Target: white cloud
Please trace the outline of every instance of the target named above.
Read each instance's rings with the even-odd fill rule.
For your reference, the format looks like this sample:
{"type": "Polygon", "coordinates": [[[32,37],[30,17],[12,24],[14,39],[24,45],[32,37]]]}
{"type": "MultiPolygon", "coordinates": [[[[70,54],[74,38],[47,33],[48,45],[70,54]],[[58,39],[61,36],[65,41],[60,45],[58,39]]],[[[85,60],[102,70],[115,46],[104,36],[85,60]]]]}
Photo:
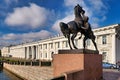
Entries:
{"type": "Polygon", "coordinates": [[[1,38],[4,40],[10,40],[13,39],[11,40],[17,39],[15,38],[20,36],[16,36],[14,33],[10,33],[10,34],[5,35],[1,38]]]}
{"type": "Polygon", "coordinates": [[[9,13],[5,20],[5,23],[11,26],[15,26],[13,27],[20,26],[27,26],[25,27],[29,26],[28,27],[33,29],[36,28],[46,25],[48,21],[49,21],[51,17],[47,17],[50,16],[51,16],[55,13],[54,12],[39,6],[33,3],[31,3],[29,7],[15,8],[13,13],[9,13]]]}
{"type": "MultiPolygon", "coordinates": [[[[20,34],[16,34],[12,33],[4,35],[0,38],[0,40],[5,41],[10,44],[12,42],[19,44],[17,43],[19,43],[32,41],[46,38],[50,37],[52,34],[52,33],[45,30],[42,30],[38,32],[32,32],[20,34]]],[[[0,42],[0,44],[5,44],[2,42],[0,42]]]]}
{"type": "Polygon", "coordinates": [[[23,34],[21,35],[23,39],[34,39],[32,40],[38,39],[42,39],[50,37],[52,34],[52,33],[45,30],[42,30],[38,32],[32,32],[25,34],[23,34]]]}
{"type": "Polygon", "coordinates": [[[107,5],[106,7],[105,4],[101,1],[103,0],[89,0],[90,4],[92,5],[95,10],[100,11],[101,11],[102,8],[107,9],[107,5]]]}

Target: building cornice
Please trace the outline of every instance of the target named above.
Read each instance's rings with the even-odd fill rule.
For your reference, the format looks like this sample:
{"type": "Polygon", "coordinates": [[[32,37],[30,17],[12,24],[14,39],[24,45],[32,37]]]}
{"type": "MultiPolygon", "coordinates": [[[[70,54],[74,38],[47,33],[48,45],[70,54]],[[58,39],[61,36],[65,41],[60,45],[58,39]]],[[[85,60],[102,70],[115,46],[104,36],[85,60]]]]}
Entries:
{"type": "Polygon", "coordinates": [[[118,27],[119,26],[120,26],[119,24],[115,24],[111,25],[103,27],[97,28],[98,29],[93,29],[94,32],[105,31],[105,30],[114,29],[118,27]]]}

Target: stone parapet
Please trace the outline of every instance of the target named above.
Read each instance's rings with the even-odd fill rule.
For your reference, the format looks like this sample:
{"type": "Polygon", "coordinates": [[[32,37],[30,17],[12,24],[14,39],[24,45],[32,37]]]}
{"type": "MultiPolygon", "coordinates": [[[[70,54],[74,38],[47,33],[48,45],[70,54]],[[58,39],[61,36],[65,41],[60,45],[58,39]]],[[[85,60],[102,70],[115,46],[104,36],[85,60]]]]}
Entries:
{"type": "Polygon", "coordinates": [[[16,65],[12,65],[4,63],[4,68],[8,70],[14,74],[24,79],[25,80],[44,80],[48,79],[48,80],[52,78],[53,78],[53,68],[51,67],[46,67],[34,66],[30,66],[16,65]]]}

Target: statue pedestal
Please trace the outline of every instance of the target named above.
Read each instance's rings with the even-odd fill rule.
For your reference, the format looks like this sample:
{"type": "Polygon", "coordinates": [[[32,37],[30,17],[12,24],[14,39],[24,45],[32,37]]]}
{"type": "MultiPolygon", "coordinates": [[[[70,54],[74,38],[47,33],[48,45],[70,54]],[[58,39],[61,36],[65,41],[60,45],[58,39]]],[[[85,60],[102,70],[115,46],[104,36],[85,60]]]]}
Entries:
{"type": "Polygon", "coordinates": [[[83,49],[79,49],[77,50],[60,50],[58,54],[54,54],[53,59],[54,76],[55,77],[63,75],[65,75],[66,79],[67,80],[99,80],[102,76],[102,56],[103,55],[97,54],[99,52],[91,50],[86,50],[84,51],[83,49]]]}

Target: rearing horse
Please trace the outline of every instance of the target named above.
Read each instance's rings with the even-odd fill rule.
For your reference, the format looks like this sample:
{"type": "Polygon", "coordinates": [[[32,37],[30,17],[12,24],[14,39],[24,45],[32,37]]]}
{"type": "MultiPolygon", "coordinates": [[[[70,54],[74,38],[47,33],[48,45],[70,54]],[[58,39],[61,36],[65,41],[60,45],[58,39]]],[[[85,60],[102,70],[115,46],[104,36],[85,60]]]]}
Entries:
{"type": "MultiPolygon", "coordinates": [[[[71,43],[72,40],[73,47],[76,49],[79,49],[75,46],[74,41],[75,37],[76,37],[78,32],[82,33],[81,34],[81,36],[78,38],[80,39],[82,35],[83,34],[84,35],[83,44],[84,49],[85,49],[85,45],[86,45],[85,41],[88,39],[91,39],[94,45],[96,50],[98,51],[97,46],[95,42],[95,34],[94,36],[92,29],[91,31],[91,27],[89,23],[88,24],[88,28],[87,29],[83,29],[82,26],[83,25],[78,25],[77,21],[71,21],[67,23],[68,24],[61,22],[60,21],[60,25],[59,23],[62,32],[65,37],[68,38],[68,41],[70,49],[73,49],[70,43],[71,43]],[[69,35],[72,34],[72,36],[69,35]]],[[[83,7],[77,6],[75,8],[75,20],[82,18],[81,14],[80,16],[81,11],[85,11],[81,8],[83,7]]]]}

